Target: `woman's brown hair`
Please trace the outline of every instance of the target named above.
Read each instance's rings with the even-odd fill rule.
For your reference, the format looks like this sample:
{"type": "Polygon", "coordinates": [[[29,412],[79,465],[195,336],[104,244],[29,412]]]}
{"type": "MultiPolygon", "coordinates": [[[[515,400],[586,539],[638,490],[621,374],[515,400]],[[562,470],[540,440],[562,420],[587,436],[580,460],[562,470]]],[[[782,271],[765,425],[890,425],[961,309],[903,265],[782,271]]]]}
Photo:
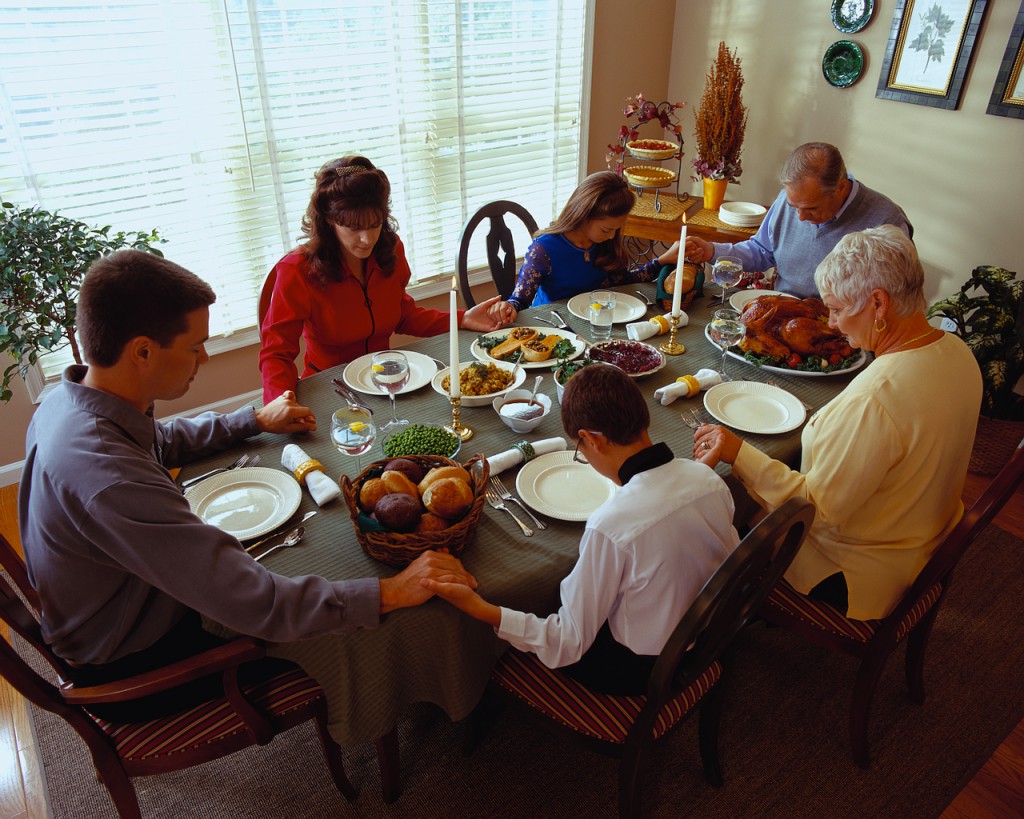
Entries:
{"type": "MultiPolygon", "coordinates": [[[[559,216],[550,226],[537,232],[536,237],[545,234],[564,234],[580,227],[586,222],[606,218],[619,218],[629,214],[636,201],[635,195],[624,180],[611,170],[591,174],[574,190],[559,216]]],[[[629,260],[621,230],[617,230],[612,238],[595,245],[590,254],[591,262],[601,269],[618,272],[628,269],[629,260]]]]}
{"type": "Polygon", "coordinates": [[[359,229],[381,224],[381,232],[373,251],[374,258],[386,276],[394,272],[397,225],[390,213],[390,183],[386,175],[365,157],[352,155],[325,163],[317,173],[314,190],[302,221],[302,232],[308,240],[299,249],[307,257],[310,277],[320,285],[341,280],[343,264],[341,245],[334,229],[335,225],[359,229]]]}

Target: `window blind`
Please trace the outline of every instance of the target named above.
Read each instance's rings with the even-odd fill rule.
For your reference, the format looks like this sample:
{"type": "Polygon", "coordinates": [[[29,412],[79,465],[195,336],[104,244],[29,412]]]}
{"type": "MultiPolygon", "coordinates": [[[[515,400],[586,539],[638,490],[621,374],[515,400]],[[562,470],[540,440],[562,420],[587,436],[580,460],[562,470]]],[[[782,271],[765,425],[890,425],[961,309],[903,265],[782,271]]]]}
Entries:
{"type": "MultiPolygon", "coordinates": [[[[219,297],[211,313],[211,334],[223,337],[254,325],[258,290],[271,265],[297,243],[315,172],[324,161],[349,153],[363,153],[390,176],[394,211],[416,281],[452,274],[462,224],[481,204],[504,197],[519,201],[544,225],[556,215],[579,180],[588,0],[376,0],[330,3],[319,0],[153,0],[26,2],[0,7],[0,194],[19,205],[34,204],[92,224],[123,230],[159,229],[165,255],[210,281],[219,297]]],[[[70,356],[58,353],[44,357],[44,375],[57,374],[70,356]]],[[[482,243],[470,263],[483,265],[482,243]]]]}

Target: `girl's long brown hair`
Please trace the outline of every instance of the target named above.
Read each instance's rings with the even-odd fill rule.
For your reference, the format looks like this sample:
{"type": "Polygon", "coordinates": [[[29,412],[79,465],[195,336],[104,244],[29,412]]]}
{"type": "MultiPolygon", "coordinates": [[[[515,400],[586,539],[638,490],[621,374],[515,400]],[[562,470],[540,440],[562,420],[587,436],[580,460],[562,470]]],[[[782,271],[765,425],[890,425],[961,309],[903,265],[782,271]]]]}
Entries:
{"type": "Polygon", "coordinates": [[[302,221],[302,232],[306,239],[299,249],[307,257],[309,276],[320,285],[341,280],[343,264],[342,249],[334,229],[335,225],[353,228],[363,228],[380,224],[382,229],[372,255],[387,277],[393,273],[396,259],[397,225],[390,213],[390,182],[385,174],[364,157],[352,155],[325,163],[317,173],[314,190],[302,221]]]}
{"type": "MultiPolygon", "coordinates": [[[[550,226],[537,232],[536,237],[545,234],[564,234],[581,226],[584,222],[605,218],[617,218],[628,215],[636,201],[635,195],[624,180],[612,171],[601,171],[589,176],[574,190],[559,216],[550,226]]],[[[591,253],[591,262],[602,269],[613,271],[623,271],[628,268],[629,260],[621,230],[617,230],[612,238],[595,245],[591,253]]]]}

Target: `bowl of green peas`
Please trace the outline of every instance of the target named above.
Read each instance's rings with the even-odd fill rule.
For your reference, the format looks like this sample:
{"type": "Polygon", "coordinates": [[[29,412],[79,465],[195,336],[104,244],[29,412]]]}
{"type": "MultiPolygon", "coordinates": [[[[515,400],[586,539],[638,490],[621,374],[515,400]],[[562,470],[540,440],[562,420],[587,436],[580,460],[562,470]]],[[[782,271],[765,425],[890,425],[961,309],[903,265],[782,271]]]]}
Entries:
{"type": "Polygon", "coordinates": [[[461,449],[461,439],[441,425],[431,424],[418,424],[414,423],[384,439],[382,447],[385,456],[392,458],[414,455],[437,456],[454,459],[461,449]]]}

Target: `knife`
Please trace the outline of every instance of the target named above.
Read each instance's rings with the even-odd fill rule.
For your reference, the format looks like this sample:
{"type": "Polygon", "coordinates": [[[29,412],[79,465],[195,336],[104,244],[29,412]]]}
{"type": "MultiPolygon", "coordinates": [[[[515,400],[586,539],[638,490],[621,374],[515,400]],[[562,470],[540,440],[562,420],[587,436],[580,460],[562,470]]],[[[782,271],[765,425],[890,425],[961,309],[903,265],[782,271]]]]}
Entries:
{"type": "Polygon", "coordinates": [[[550,312],[552,316],[560,322],[556,326],[561,329],[569,330],[570,329],[563,317],[555,310],[551,310],[550,312]]]}
{"type": "MultiPolygon", "coordinates": [[[[243,549],[248,553],[270,541],[278,537],[298,524],[291,522],[287,522],[253,543],[243,549]]],[[[304,515],[299,524],[303,523],[318,513],[315,509],[304,515]]]]}
{"type": "Polygon", "coordinates": [[[363,408],[373,416],[373,410],[369,406],[358,399],[355,395],[343,382],[336,378],[331,378],[332,382],[335,386],[335,393],[344,398],[351,408],[363,408]]]}

